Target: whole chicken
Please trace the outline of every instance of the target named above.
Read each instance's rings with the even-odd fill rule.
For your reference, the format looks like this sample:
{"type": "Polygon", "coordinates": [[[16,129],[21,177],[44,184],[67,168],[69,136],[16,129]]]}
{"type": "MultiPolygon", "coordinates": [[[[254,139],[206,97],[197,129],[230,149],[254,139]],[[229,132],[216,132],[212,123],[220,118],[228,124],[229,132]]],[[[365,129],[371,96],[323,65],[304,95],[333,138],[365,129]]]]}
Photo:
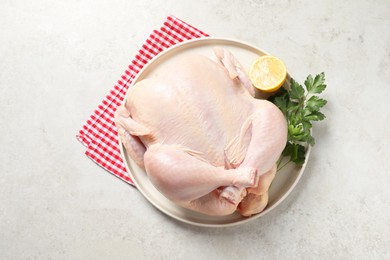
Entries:
{"type": "Polygon", "coordinates": [[[219,216],[233,214],[236,210],[245,217],[263,211],[268,201],[268,189],[276,173],[275,164],[285,146],[287,138],[286,120],[280,110],[270,102],[253,98],[254,90],[242,66],[230,52],[215,46],[216,62],[202,55],[182,55],[161,70],[157,77],[143,79],[130,88],[125,104],[119,107],[115,114],[115,121],[120,138],[128,154],[140,167],[145,169],[150,180],[157,189],[169,199],[179,205],[209,215],[219,216]]]}

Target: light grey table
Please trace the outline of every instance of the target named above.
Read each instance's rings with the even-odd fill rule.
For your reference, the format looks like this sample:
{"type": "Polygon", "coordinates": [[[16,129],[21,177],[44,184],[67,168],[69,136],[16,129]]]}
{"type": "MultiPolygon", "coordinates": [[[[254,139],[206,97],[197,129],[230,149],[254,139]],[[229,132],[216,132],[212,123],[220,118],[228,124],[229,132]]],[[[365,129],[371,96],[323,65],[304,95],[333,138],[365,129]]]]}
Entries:
{"type": "Polygon", "coordinates": [[[0,211],[0,259],[389,259],[390,243],[390,103],[390,1],[226,1],[210,0],[193,3],[182,1],[137,0],[35,1],[0,1],[0,211]],[[301,83],[309,73],[326,72],[328,87],[323,97],[330,101],[324,110],[327,120],[313,127],[317,142],[303,177],[291,195],[270,214],[242,226],[219,229],[205,229],[179,223],[160,213],[143,198],[138,191],[104,171],[84,155],[84,148],[75,138],[76,132],[122,73],[149,33],[160,25],[170,13],[215,36],[234,38],[252,43],[283,59],[292,75],[301,83]]]}

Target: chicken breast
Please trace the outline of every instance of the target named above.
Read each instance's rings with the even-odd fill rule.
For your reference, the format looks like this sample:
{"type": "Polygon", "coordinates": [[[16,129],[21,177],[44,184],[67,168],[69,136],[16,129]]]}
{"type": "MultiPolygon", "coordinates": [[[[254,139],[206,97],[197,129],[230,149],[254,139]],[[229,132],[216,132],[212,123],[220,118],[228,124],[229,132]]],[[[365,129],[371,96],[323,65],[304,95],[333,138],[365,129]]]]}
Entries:
{"type": "Polygon", "coordinates": [[[263,196],[260,203],[264,204],[264,192],[260,195],[256,193],[262,175],[272,170],[286,143],[287,137],[286,120],[278,108],[268,101],[254,98],[252,86],[243,68],[230,52],[215,47],[217,62],[200,55],[190,55],[180,57],[161,70],[158,77],[145,79],[130,87],[126,103],[118,108],[115,114],[115,120],[119,135],[128,153],[139,166],[145,169],[153,185],[172,201],[184,207],[209,215],[230,215],[239,208],[239,212],[245,216],[258,213],[256,202],[259,196],[263,196]],[[238,207],[242,200],[245,205],[238,207]]]}

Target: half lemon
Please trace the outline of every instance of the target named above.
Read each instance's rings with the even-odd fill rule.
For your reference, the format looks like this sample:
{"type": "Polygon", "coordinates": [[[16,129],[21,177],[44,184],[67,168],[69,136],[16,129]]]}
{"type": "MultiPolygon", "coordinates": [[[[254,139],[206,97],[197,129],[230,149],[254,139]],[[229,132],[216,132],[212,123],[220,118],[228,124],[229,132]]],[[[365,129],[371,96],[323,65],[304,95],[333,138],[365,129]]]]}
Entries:
{"type": "Polygon", "coordinates": [[[287,74],[287,70],[285,64],[279,58],[269,55],[261,56],[255,60],[251,67],[249,71],[249,77],[253,85],[258,89],[265,92],[273,92],[277,90],[282,86],[286,79],[287,74]]]}

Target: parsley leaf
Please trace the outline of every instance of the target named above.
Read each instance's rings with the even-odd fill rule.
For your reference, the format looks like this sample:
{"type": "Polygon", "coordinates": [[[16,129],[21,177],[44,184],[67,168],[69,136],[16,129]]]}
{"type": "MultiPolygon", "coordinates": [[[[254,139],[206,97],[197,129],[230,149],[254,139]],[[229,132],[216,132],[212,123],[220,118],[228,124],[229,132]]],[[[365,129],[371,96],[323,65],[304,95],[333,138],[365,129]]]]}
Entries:
{"type": "Polygon", "coordinates": [[[313,111],[312,113],[304,117],[308,120],[311,121],[320,121],[324,119],[325,117],[326,116],[322,113],[318,111],[313,111]]]}
{"type": "Polygon", "coordinates": [[[290,86],[290,90],[288,92],[292,100],[299,100],[304,96],[304,92],[305,92],[304,88],[300,85],[293,79],[291,79],[290,86]]]}
{"type": "Polygon", "coordinates": [[[283,95],[285,96],[280,96],[275,98],[274,103],[282,112],[284,114],[288,113],[287,112],[287,95],[283,95]]]}
{"type": "Polygon", "coordinates": [[[319,111],[320,109],[321,108],[326,105],[327,101],[318,97],[313,95],[308,99],[306,103],[306,107],[311,111],[319,111]]]}
{"type": "Polygon", "coordinates": [[[305,82],[305,85],[308,92],[314,94],[319,94],[323,92],[325,90],[326,86],[324,83],[325,81],[325,75],[323,72],[315,76],[314,81],[311,76],[310,74],[311,81],[309,85],[309,81],[307,85],[306,82],[307,82],[309,78],[309,76],[305,82]]]}

